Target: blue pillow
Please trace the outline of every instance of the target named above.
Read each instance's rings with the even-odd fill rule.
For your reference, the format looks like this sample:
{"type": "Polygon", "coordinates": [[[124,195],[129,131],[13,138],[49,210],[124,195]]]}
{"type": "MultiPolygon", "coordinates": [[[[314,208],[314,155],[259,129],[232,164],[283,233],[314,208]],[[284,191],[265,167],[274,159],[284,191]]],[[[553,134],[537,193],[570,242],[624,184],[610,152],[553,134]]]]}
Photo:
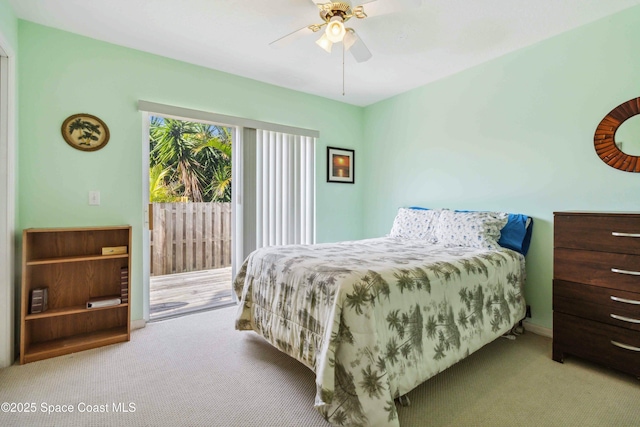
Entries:
{"type": "Polygon", "coordinates": [[[527,254],[530,244],[533,225],[533,220],[531,217],[529,227],[527,225],[528,216],[520,214],[509,214],[508,216],[508,221],[501,231],[501,236],[498,242],[500,246],[515,250],[525,255],[527,254]]]}
{"type": "MultiPolygon", "coordinates": [[[[534,219],[522,214],[514,214],[508,213],[508,222],[501,230],[501,236],[498,242],[500,246],[514,250],[525,255],[526,255],[529,249],[532,233],[534,219]],[[530,220],[528,228],[527,226],[527,221],[530,220]]],[[[424,210],[429,210],[429,208],[418,207],[416,206],[409,209],[424,210]]],[[[469,211],[456,210],[456,212],[471,212],[469,211]]]]}

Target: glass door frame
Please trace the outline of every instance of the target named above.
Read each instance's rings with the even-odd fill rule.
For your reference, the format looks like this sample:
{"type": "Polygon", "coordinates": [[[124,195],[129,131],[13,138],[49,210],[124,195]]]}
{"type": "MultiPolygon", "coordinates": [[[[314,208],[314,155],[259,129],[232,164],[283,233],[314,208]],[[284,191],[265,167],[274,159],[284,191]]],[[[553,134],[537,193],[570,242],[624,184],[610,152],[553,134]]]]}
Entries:
{"type": "MultiPolygon", "coordinates": [[[[232,277],[234,277],[238,267],[238,260],[236,254],[242,253],[242,242],[236,238],[241,235],[242,213],[241,198],[238,189],[241,185],[241,174],[237,165],[241,161],[242,145],[241,133],[238,126],[231,125],[195,118],[174,116],[163,113],[154,113],[142,110],[142,133],[143,137],[142,148],[142,191],[143,213],[142,242],[142,269],[143,299],[143,318],[146,322],[150,322],[150,261],[151,257],[150,250],[150,234],[149,185],[149,163],[150,149],[149,145],[150,123],[150,117],[154,115],[188,121],[204,123],[231,129],[232,145],[232,164],[231,239],[231,259],[232,277]]],[[[232,301],[237,304],[237,297],[232,289],[232,301]]]]}

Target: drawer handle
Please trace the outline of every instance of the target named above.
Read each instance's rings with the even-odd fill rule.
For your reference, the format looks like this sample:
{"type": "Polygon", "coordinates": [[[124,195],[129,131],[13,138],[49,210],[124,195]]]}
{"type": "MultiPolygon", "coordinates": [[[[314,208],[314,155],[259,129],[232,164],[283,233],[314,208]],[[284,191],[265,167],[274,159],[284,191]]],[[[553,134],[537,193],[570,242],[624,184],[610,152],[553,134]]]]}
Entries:
{"type": "Polygon", "coordinates": [[[610,314],[611,318],[630,323],[640,324],[640,319],[636,319],[622,316],[614,314],[610,314]]]}
{"type": "Polygon", "coordinates": [[[637,352],[640,352],[640,348],[632,346],[615,341],[612,340],[610,341],[612,345],[625,349],[637,352]]]}
{"type": "Polygon", "coordinates": [[[640,305],[640,301],[622,298],[614,296],[610,296],[610,299],[614,301],[631,304],[638,305],[640,305]]]}
{"type": "Polygon", "coordinates": [[[640,233],[632,233],[616,232],[612,232],[613,237],[614,236],[621,237],[629,237],[640,238],[640,233]]]}
{"type": "Polygon", "coordinates": [[[611,271],[615,273],[617,273],[629,275],[633,275],[640,276],[640,272],[636,271],[626,270],[614,268],[611,268],[611,271]]]}

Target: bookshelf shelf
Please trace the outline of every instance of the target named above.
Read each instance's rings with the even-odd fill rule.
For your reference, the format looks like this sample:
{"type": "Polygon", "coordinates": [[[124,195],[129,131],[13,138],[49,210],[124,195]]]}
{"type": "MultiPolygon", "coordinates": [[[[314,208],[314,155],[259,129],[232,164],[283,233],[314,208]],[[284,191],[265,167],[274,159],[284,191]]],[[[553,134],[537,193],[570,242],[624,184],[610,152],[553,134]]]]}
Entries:
{"type": "Polygon", "coordinates": [[[127,303],[114,306],[102,307],[87,309],[85,305],[70,307],[55,309],[51,309],[41,313],[34,314],[30,314],[26,315],[25,320],[27,321],[51,317],[64,316],[85,313],[89,311],[106,310],[125,306],[129,305],[127,303]]]}
{"type": "Polygon", "coordinates": [[[31,344],[26,350],[23,363],[28,363],[75,352],[82,351],[89,349],[129,340],[129,333],[128,328],[123,326],[92,332],[31,344]]]}
{"type": "Polygon", "coordinates": [[[94,261],[123,258],[128,258],[128,254],[119,254],[117,255],[92,255],[82,256],[62,257],[43,259],[38,259],[26,262],[28,266],[36,265],[53,264],[59,263],[78,262],[94,261]]]}
{"type": "Polygon", "coordinates": [[[124,246],[131,249],[131,226],[126,226],[106,227],[24,229],[23,234],[23,247],[21,311],[20,362],[22,364],[124,341],[130,340],[130,306],[127,301],[130,288],[129,272],[131,267],[130,254],[101,255],[102,248],[124,246]],[[38,313],[30,313],[30,297],[32,290],[47,288],[48,309],[38,313]],[[87,309],[86,302],[97,298],[122,296],[123,303],[117,305],[87,309]]]}

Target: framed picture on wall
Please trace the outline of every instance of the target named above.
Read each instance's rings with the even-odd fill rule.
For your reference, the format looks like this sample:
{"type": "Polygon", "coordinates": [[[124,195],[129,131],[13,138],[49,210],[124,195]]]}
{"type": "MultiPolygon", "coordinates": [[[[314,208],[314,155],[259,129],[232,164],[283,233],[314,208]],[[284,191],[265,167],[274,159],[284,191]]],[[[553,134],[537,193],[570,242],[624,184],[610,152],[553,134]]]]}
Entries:
{"type": "Polygon", "coordinates": [[[327,147],[327,182],[348,183],[354,184],[354,150],[331,147],[327,147]]]}
{"type": "Polygon", "coordinates": [[[61,127],[62,136],[67,143],[74,148],[84,151],[95,151],[104,147],[109,140],[110,136],[109,130],[104,121],[97,117],[86,113],[70,115],[63,123],[61,127]]]}

